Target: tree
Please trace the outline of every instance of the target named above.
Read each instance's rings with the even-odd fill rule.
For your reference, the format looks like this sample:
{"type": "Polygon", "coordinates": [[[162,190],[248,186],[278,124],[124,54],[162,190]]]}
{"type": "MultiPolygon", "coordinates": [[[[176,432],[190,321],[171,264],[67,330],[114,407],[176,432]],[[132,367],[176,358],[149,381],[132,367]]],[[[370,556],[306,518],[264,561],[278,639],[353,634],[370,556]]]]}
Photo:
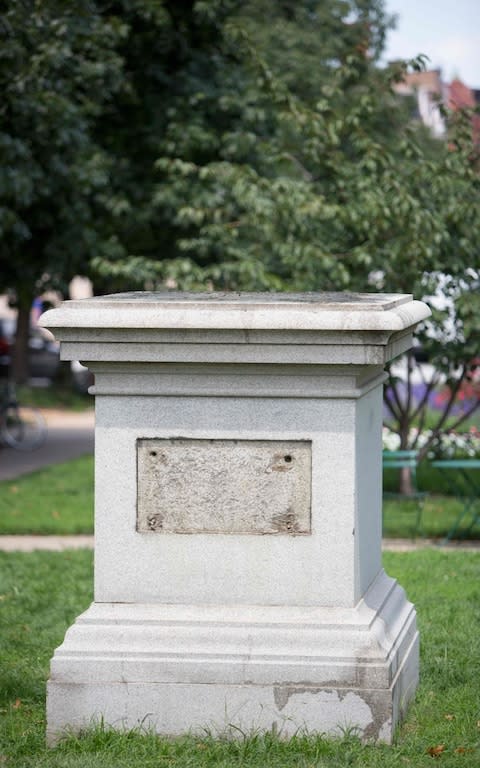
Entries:
{"type": "MultiPolygon", "coordinates": [[[[342,244],[343,223],[335,217],[346,206],[335,197],[336,170],[345,159],[345,179],[356,162],[358,152],[369,131],[375,136],[392,136],[395,147],[399,130],[392,94],[386,93],[384,77],[375,66],[388,23],[379,1],[319,3],[308,0],[300,3],[263,1],[240,4],[237,14],[234,5],[220,2],[182,4],[175,30],[180,29],[182,58],[177,56],[170,80],[155,89],[155,83],[142,77],[142,95],[135,99],[141,110],[149,92],[148,104],[160,104],[168,119],[155,138],[158,177],[152,194],[143,198],[139,214],[146,238],[122,259],[95,261],[101,272],[128,277],[133,273],[153,282],[170,279],[187,288],[212,283],[224,287],[284,288],[300,282],[288,262],[298,263],[297,252],[302,250],[305,288],[321,288],[326,276],[340,288],[348,282],[349,268],[329,253],[342,244]],[[215,35],[198,34],[198,28],[212,28],[211,16],[216,19],[215,35]],[[198,49],[198,39],[216,41],[208,49],[198,49]],[[369,121],[358,130],[358,121],[369,121]],[[356,136],[351,134],[356,120],[356,136]]],[[[138,94],[137,65],[126,55],[134,90],[138,94]]],[[[162,62],[150,59],[149,73],[162,68],[162,62]]],[[[129,37],[128,49],[138,49],[129,37]]]]}
{"type": "MultiPolygon", "coordinates": [[[[404,377],[399,378],[391,372],[389,386],[385,391],[385,401],[394,421],[392,427],[399,435],[401,448],[419,449],[420,459],[438,444],[442,433],[455,430],[469,419],[480,406],[480,387],[478,383],[478,353],[480,337],[480,258],[478,246],[480,229],[480,162],[479,149],[472,131],[472,114],[468,110],[461,112],[444,112],[449,124],[449,143],[443,146],[441,156],[432,164],[425,162],[419,166],[415,180],[419,187],[415,192],[415,198],[435,223],[430,232],[422,268],[417,277],[418,292],[431,304],[433,318],[420,328],[417,338],[422,360],[428,360],[430,366],[428,372],[418,361],[414,350],[406,357],[404,377]],[[435,394],[441,401],[435,418],[430,407],[430,401],[435,394]],[[468,396],[459,409],[461,394],[468,396]],[[429,426],[427,440],[424,432],[429,426]]],[[[391,278],[390,282],[405,286],[408,280],[416,283],[407,259],[401,277],[391,278]]],[[[415,238],[415,233],[409,235],[407,230],[407,238],[415,238]]]]}
{"type": "MultiPolygon", "coordinates": [[[[20,287],[25,276],[32,287],[45,275],[64,277],[77,267],[96,271],[95,281],[107,290],[126,287],[175,285],[181,289],[322,290],[376,290],[413,293],[418,298],[431,292],[431,284],[440,279],[455,301],[453,342],[446,349],[442,313],[438,310],[418,338],[453,392],[468,378],[479,329],[476,310],[480,231],[478,156],[460,114],[447,143],[432,140],[411,118],[409,102],[398,98],[391,85],[406,72],[406,63],[384,68],[377,66],[390,22],[381,0],[249,0],[145,0],[76,4],[73,11],[50,0],[40,6],[31,0],[4,14],[12,29],[0,71],[4,86],[14,72],[2,119],[6,147],[14,146],[4,184],[7,212],[0,221],[8,259],[23,265],[5,283],[20,287]],[[41,184],[29,185],[28,164],[40,173],[41,184]],[[21,145],[15,144],[12,115],[19,117],[21,145]],[[56,38],[68,39],[67,54],[56,38]]],[[[408,389],[393,377],[386,394],[403,447],[410,447],[410,424],[423,418],[408,389]]]]}
{"type": "MultiPolygon", "coordinates": [[[[185,127],[185,117],[169,126],[171,143],[157,163],[162,176],[155,195],[155,204],[172,222],[178,257],[163,261],[157,273],[187,288],[208,284],[223,288],[279,290],[333,290],[346,289],[412,292],[421,299],[439,285],[454,303],[449,325],[445,329],[446,311],[434,307],[433,319],[420,329],[417,339],[433,366],[433,375],[424,382],[421,397],[414,399],[413,354],[408,359],[406,382],[392,374],[385,395],[402,448],[417,448],[419,431],[412,433],[412,424],[424,429],[430,394],[442,383],[450,393],[420,453],[424,455],[448,424],[458,426],[479,407],[478,391],[464,414],[449,422],[457,393],[471,380],[479,341],[478,250],[480,227],[478,148],[473,145],[470,116],[450,113],[450,141],[437,143],[412,121],[405,104],[393,93],[392,84],[405,73],[405,64],[381,71],[375,63],[387,25],[379,3],[361,3],[347,19],[345,4],[331,4],[330,25],[325,25],[327,10],[323,3],[285,3],[280,11],[266,0],[260,6],[270,21],[266,32],[250,5],[229,31],[239,50],[242,46],[251,77],[243,80],[244,89],[237,100],[239,118],[219,138],[210,124],[209,129],[217,139],[215,159],[196,155],[197,134],[185,127]],[[325,27],[332,34],[336,51],[320,35],[325,27]],[[281,37],[283,46],[272,46],[267,39],[281,37]],[[308,50],[303,58],[295,45],[308,50]],[[317,53],[317,67],[311,63],[317,53]]],[[[411,63],[415,68],[422,65],[421,59],[411,63]]]]}
{"type": "Polygon", "coordinates": [[[67,4],[53,0],[43,3],[32,0],[20,0],[15,3],[3,3],[0,25],[2,40],[0,51],[0,85],[2,93],[0,108],[0,231],[2,274],[2,287],[13,293],[19,311],[14,375],[18,381],[26,377],[26,351],[29,329],[29,314],[34,296],[45,287],[63,285],[96,253],[107,253],[109,246],[108,237],[98,230],[96,215],[102,196],[108,195],[108,183],[111,159],[92,138],[92,125],[122,86],[122,62],[116,48],[124,30],[119,18],[100,16],[89,1],[67,4]]]}
{"type": "MultiPolygon", "coordinates": [[[[0,196],[1,288],[10,291],[19,310],[14,376],[18,381],[26,377],[29,312],[33,297],[48,287],[64,288],[75,273],[91,274],[96,265],[96,284],[109,290],[144,283],[143,261],[172,251],[171,229],[152,204],[157,176],[154,163],[168,139],[176,103],[191,97],[190,117],[199,86],[218,79],[223,59],[218,50],[224,18],[236,3],[225,0],[205,2],[164,0],[125,0],[103,4],[87,0],[72,5],[53,0],[21,0],[13,4],[2,3],[0,25],[3,37],[0,59],[1,104],[0,109],[0,149],[3,161],[0,173],[0,196]],[[100,270],[107,263],[110,270],[100,270]]],[[[204,154],[212,151],[198,130],[198,141],[204,154]]]]}
{"type": "MultiPolygon", "coordinates": [[[[238,0],[211,0],[204,2],[166,0],[158,4],[152,0],[134,3],[113,3],[108,11],[119,14],[129,30],[119,50],[123,59],[123,77],[127,86],[111,110],[97,124],[96,131],[109,151],[118,158],[111,182],[121,201],[111,213],[116,250],[110,254],[101,254],[91,259],[98,278],[108,281],[147,284],[167,280],[171,273],[183,273],[184,286],[196,284],[189,275],[190,266],[182,257],[178,242],[180,231],[172,215],[171,204],[177,205],[173,192],[156,162],[164,154],[205,164],[218,159],[223,136],[240,121],[243,106],[238,103],[249,79],[241,60],[227,34],[228,19],[241,4],[238,0]]],[[[203,283],[204,277],[200,266],[198,285],[203,283]]]]}

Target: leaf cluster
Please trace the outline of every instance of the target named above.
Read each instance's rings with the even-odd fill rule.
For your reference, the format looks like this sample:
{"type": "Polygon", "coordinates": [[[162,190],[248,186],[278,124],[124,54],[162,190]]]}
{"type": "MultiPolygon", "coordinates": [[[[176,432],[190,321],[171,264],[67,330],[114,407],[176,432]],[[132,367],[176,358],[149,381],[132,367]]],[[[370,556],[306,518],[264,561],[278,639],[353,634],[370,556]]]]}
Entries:
{"type": "Polygon", "coordinates": [[[122,60],[116,47],[125,30],[121,20],[114,17],[105,18],[87,1],[71,5],[53,1],[42,3],[31,0],[22,0],[13,4],[5,4],[0,19],[0,85],[2,92],[0,111],[0,234],[3,285],[26,293],[30,298],[44,272],[61,275],[73,261],[78,268],[85,262],[95,245],[98,235],[94,217],[94,198],[107,186],[109,159],[93,138],[93,126],[104,108],[111,102],[122,86],[122,60]]]}

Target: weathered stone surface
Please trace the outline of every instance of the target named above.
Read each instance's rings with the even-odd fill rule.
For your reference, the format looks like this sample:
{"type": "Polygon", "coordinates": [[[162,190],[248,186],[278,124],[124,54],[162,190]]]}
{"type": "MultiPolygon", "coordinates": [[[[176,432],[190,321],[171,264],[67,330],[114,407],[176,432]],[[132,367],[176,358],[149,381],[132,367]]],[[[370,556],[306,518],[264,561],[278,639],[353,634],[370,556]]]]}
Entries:
{"type": "Polygon", "coordinates": [[[350,609],[269,606],[94,604],[72,626],[52,662],[47,711],[50,738],[53,742],[63,726],[81,727],[95,718],[123,727],[152,726],[162,733],[176,734],[208,728],[220,733],[237,729],[244,732],[275,729],[286,737],[299,729],[339,735],[348,727],[365,737],[390,741],[397,719],[409,701],[418,680],[418,637],[413,606],[406,600],[403,590],[382,572],[357,606],[350,609]]]}
{"type": "Polygon", "coordinates": [[[414,610],[400,587],[383,573],[381,561],[381,441],[383,364],[409,347],[414,326],[429,315],[426,306],[406,295],[294,294],[172,294],[135,293],[70,302],[45,314],[43,321],[61,341],[63,359],[83,359],[95,374],[96,405],[95,602],[70,628],[52,660],[47,707],[49,740],[54,741],[65,726],[78,730],[97,717],[118,728],[146,724],[167,735],[208,727],[222,731],[230,724],[244,731],[275,728],[286,736],[302,729],[333,733],[354,727],[362,737],[388,740],[415,690],[418,677],[418,638],[414,610]]]}
{"type": "Polygon", "coordinates": [[[138,439],[137,447],[137,530],[141,532],[182,533],[276,534],[298,535],[310,533],[311,503],[311,443],[296,441],[199,440],[183,438],[166,439],[138,439]]]}
{"type": "Polygon", "coordinates": [[[259,294],[215,293],[197,294],[137,292],[68,302],[42,316],[41,322],[62,342],[62,359],[80,359],[94,370],[99,363],[123,363],[213,364],[344,365],[382,365],[409,348],[412,327],[430,314],[426,305],[405,294],[259,294]]]}

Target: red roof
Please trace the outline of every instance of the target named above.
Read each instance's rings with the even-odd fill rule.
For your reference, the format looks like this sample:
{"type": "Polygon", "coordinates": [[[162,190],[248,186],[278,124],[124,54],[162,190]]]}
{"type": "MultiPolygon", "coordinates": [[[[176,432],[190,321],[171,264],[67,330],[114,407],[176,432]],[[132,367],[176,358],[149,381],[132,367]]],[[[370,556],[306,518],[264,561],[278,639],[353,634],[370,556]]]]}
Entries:
{"type": "Polygon", "coordinates": [[[448,106],[452,109],[471,108],[475,107],[475,96],[472,90],[465,85],[458,79],[454,79],[449,86],[449,91],[448,106]]]}

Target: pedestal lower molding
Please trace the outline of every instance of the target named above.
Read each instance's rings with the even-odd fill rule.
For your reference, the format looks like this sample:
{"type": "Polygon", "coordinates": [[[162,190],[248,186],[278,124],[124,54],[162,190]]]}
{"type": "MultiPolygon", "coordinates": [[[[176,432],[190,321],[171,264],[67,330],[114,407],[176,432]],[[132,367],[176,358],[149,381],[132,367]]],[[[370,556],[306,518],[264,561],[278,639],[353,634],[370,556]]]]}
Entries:
{"type": "Polygon", "coordinates": [[[47,699],[47,738],[51,744],[67,729],[77,731],[101,721],[119,730],[142,726],[166,735],[201,732],[224,733],[230,729],[236,734],[273,730],[287,737],[299,731],[338,735],[352,729],[365,739],[391,740],[395,727],[415,691],[418,679],[418,637],[414,607],[406,599],[403,589],[382,571],[355,608],[299,607],[295,606],[134,604],[95,603],[75,621],[52,659],[47,699]]]}

